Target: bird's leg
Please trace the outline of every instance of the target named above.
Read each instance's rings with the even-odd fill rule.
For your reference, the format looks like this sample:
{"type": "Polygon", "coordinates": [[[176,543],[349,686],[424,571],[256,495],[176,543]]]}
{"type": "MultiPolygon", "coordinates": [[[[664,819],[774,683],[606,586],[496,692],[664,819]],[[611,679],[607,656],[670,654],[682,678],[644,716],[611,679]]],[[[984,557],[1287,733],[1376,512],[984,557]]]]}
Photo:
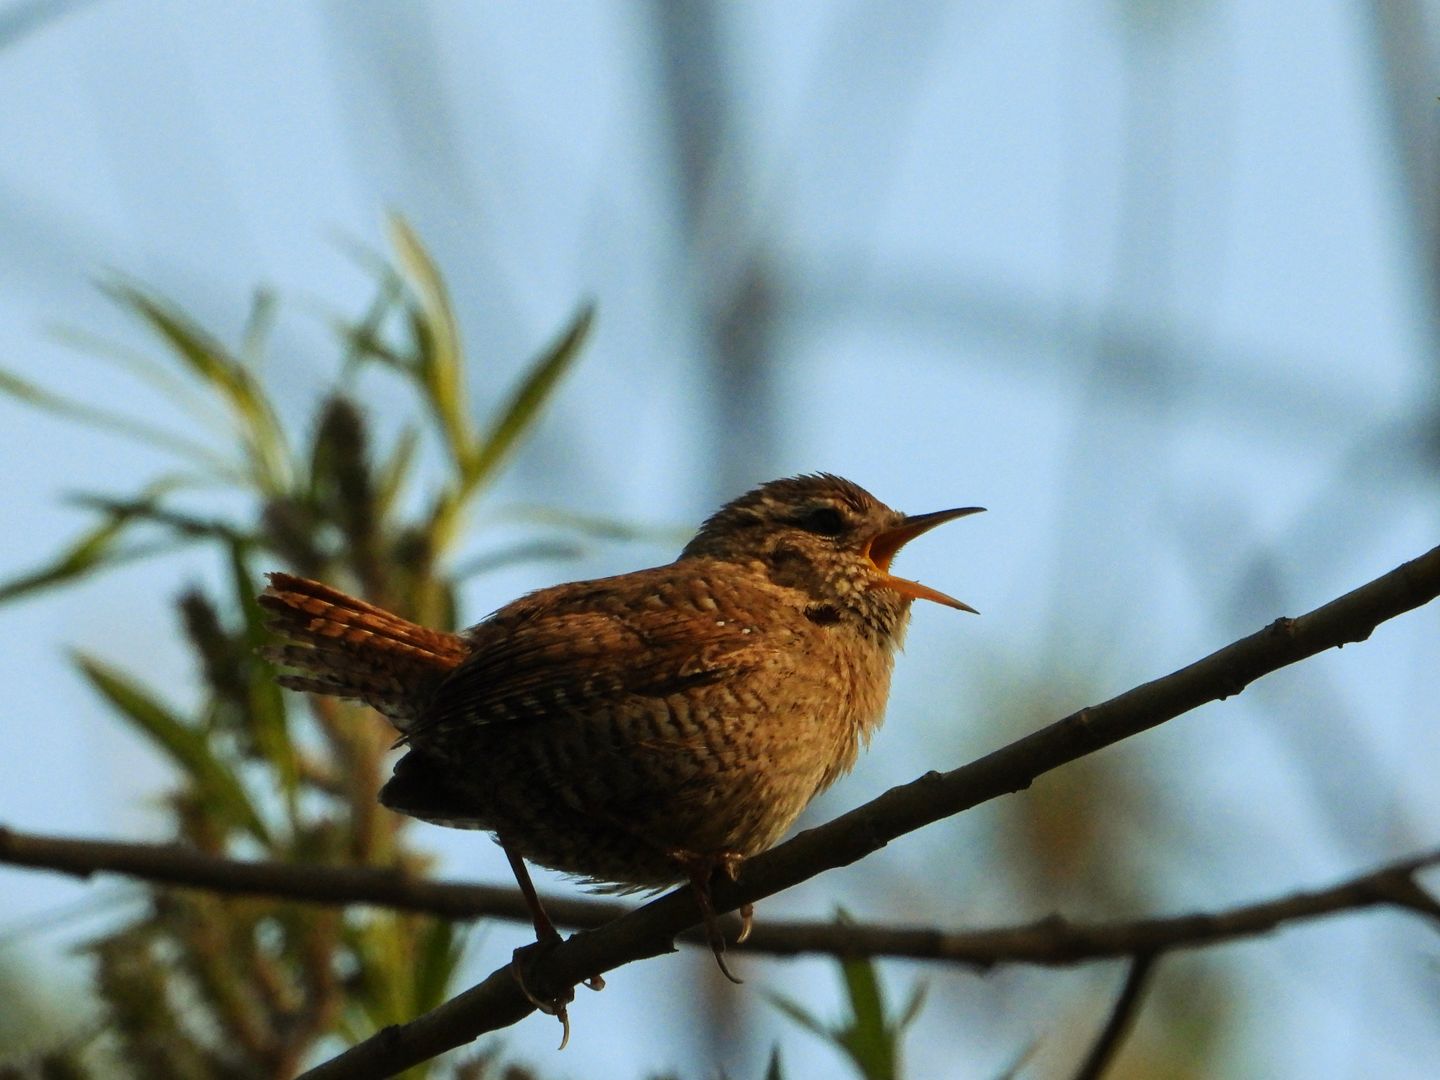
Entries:
{"type": "MultiPolygon", "coordinates": [[[[563,1050],[568,1043],[570,1032],[567,1005],[573,998],[573,991],[567,992],[569,996],[545,1000],[538,997],[529,989],[524,976],[525,954],[535,951],[542,954],[563,940],[546,913],[532,882],[522,856],[502,838],[500,842],[531,914],[537,940],[535,944],[518,948],[514,951],[509,969],[524,996],[542,1013],[556,1016],[562,1024],[562,1040],[558,1049],[563,1050]]],[[[598,987],[587,981],[595,990],[604,986],[597,975],[598,987]]]]}
{"type": "Polygon", "coordinates": [[[560,939],[560,935],[546,913],[531,879],[523,859],[516,849],[502,839],[500,842],[530,913],[538,942],[542,942],[560,939]]]}
{"type": "MultiPolygon", "coordinates": [[[[546,913],[530,878],[522,857],[511,846],[502,845],[532,916],[532,921],[537,937],[537,943],[549,942],[559,940],[560,936],[546,913]]],[[[596,974],[584,980],[584,985],[591,990],[598,991],[604,989],[605,983],[603,976],[596,974]]]]}
{"type": "MultiPolygon", "coordinates": [[[[668,854],[680,864],[688,876],[700,910],[708,941],[720,970],[732,982],[738,985],[744,983],[731,972],[724,958],[726,943],[713,902],[711,891],[711,879],[718,868],[732,881],[736,879],[743,856],[735,852],[703,854],[673,848],[668,854]]],[[[740,908],[742,927],[737,942],[744,941],[749,933],[753,915],[753,905],[745,904],[740,908]]]]}

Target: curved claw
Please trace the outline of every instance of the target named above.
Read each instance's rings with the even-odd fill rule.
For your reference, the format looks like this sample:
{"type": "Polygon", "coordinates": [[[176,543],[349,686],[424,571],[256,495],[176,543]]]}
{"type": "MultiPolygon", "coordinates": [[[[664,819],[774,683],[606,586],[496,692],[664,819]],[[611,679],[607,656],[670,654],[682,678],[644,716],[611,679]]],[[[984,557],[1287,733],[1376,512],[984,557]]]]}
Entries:
{"type": "MultiPolygon", "coordinates": [[[[743,985],[743,981],[733,974],[725,960],[726,943],[711,896],[710,880],[717,869],[732,881],[736,880],[743,857],[736,852],[723,852],[711,854],[699,854],[677,850],[669,853],[686,870],[700,911],[708,942],[722,974],[734,984],[743,985]]],[[[753,905],[747,904],[741,907],[742,928],[737,942],[748,936],[753,915],[753,905]]]]}
{"type": "Polygon", "coordinates": [[[735,944],[742,944],[748,939],[753,928],[754,904],[747,903],[738,908],[741,921],[741,927],[735,944]]]}
{"type": "MultiPolygon", "coordinates": [[[[523,971],[522,954],[536,947],[532,945],[518,948],[513,952],[509,971],[524,997],[541,1013],[557,1017],[562,1025],[562,1039],[557,1049],[563,1051],[568,1044],[570,1033],[567,1005],[570,999],[558,997],[550,1000],[541,999],[531,991],[525,980],[523,971]]],[[[550,944],[546,942],[538,944],[550,944]]]]}
{"type": "Polygon", "coordinates": [[[721,940],[717,949],[712,941],[712,951],[718,966],[723,975],[731,982],[736,985],[743,985],[744,981],[733,974],[727,966],[724,955],[724,942],[721,940]]]}

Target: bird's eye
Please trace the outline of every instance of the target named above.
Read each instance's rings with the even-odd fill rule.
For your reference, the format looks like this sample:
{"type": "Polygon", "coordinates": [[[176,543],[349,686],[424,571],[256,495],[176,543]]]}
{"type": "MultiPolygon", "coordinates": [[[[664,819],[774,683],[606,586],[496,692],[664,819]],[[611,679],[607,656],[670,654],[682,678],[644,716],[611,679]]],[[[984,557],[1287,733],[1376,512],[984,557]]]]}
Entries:
{"type": "Polygon", "coordinates": [[[796,523],[805,530],[819,535],[834,537],[845,531],[847,524],[843,515],[835,507],[826,506],[813,509],[807,512],[796,523]]]}

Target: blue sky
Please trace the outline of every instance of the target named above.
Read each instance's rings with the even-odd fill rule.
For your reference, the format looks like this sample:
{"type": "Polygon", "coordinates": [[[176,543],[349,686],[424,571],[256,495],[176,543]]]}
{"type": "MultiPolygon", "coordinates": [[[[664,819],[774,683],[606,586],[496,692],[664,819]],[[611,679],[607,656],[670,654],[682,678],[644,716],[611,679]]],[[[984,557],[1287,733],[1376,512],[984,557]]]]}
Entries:
{"type": "MultiPolygon", "coordinates": [[[[236,333],[257,284],[286,299],[268,375],[290,419],[300,423],[322,391],[330,349],[320,312],[359,310],[368,292],[343,243],[382,244],[385,211],[403,212],[429,244],[455,290],[481,401],[494,400],[586,297],[599,304],[593,344],[495,497],[685,529],[749,484],[795,471],[834,470],[910,512],[975,502],[991,509],[906,551],[902,570],[975,604],[982,619],[919,611],[898,669],[889,722],[858,770],[812,812],[817,821],[931,767],[950,767],[1062,712],[1177,667],[1282,614],[1298,614],[1428,549],[1436,540],[1435,462],[1417,436],[1435,418],[1436,354],[1423,237],[1408,201],[1372,15],[1352,5],[1279,3],[741,4],[712,8],[707,43],[667,76],[660,6],[616,4],[200,4],[0,3],[0,367],[66,392],[159,417],[160,400],[56,336],[59,325],[144,344],[92,283],[119,270],[176,299],[222,333],[236,333]],[[770,289],[760,366],[743,379],[724,365],[713,316],[747,279],[770,289]],[[675,148],[709,138],[714,149],[693,181],[675,148]]],[[[1146,911],[1215,907],[1328,881],[1437,841],[1436,612],[1422,613],[1110,753],[1106,784],[1131,775],[1144,797],[1106,832],[1146,911]]],[[[3,609],[0,823],[79,835],[154,837],[166,769],[110,722],[68,669],[63,649],[82,646],[182,697],[196,687],[168,608],[183,585],[216,572],[200,558],[139,564],[88,586],[3,609]]],[[[1205,956],[1237,1012],[1224,1052],[1239,1076],[1402,1075],[1439,1052],[1432,941],[1400,919],[1358,917],[1205,956]]],[[[823,1007],[835,980],[821,962],[760,964],[739,1001],[709,983],[701,958],[672,958],[621,976],[577,1008],[574,1061],[550,1058],[550,1026],[521,1024],[510,1045],[554,1074],[618,1075],[711,1062],[753,1076],[776,1037],[797,1063],[824,1053],[760,1002],[758,988],[806,989],[823,1007]],[[760,1033],[740,1049],[696,1024],[695,986],[760,1033]],[[624,1037],[660,1015],[656,1039],[624,1037]]],[[[868,918],[986,925],[1065,906],[992,872],[1018,844],[1005,811],[971,814],[762,906],[760,916],[850,910],[868,918]]],[[[937,991],[910,1045],[917,1077],[957,1059],[992,1076],[1032,1041],[1040,1076],[1116,986],[1115,972],[927,972],[937,991]]],[[[133,489],[157,468],[155,454],[0,403],[0,577],[35,565],[86,522],[62,495],[133,489]]],[[[474,619],[530,587],[667,560],[673,546],[596,545],[572,566],[528,565],[478,580],[465,598],[474,619]]],[[[85,885],[0,871],[0,929],[85,895],[85,885]]],[[[449,873],[505,880],[504,860],[482,840],[432,831],[449,873]]],[[[477,948],[477,973],[508,957],[513,928],[493,928],[477,948]]],[[[64,928],[24,940],[30,956],[73,940],[64,928]]],[[[919,971],[886,969],[899,992],[919,971]]]]}

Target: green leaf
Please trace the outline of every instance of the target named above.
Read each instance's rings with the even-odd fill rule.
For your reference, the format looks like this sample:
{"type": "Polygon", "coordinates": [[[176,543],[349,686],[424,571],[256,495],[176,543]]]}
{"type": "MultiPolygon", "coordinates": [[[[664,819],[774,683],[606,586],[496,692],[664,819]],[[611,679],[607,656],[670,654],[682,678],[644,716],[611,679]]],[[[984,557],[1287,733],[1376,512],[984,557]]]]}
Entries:
{"type": "Polygon", "coordinates": [[[375,483],[375,506],[377,519],[383,523],[394,510],[395,505],[407,479],[419,444],[419,431],[412,427],[406,427],[400,434],[390,455],[378,468],[375,483]]]}
{"type": "Polygon", "coordinates": [[[437,265],[416,232],[400,214],[390,214],[387,221],[389,239],[400,265],[429,321],[438,332],[436,344],[450,359],[458,358],[459,350],[457,326],[445,283],[437,265]]]}
{"type": "Polygon", "coordinates": [[[578,355],[594,320],[594,306],[587,304],[581,308],[564,333],[532,366],[528,374],[492,423],[465,469],[464,478],[468,490],[487,480],[506,455],[535,420],[541,408],[578,355]]]}
{"type": "Polygon", "coordinates": [[[111,551],[82,565],[72,561],[73,550],[54,563],[0,584],[0,604],[52,587],[57,587],[77,581],[92,571],[112,568],[174,551],[182,545],[170,542],[157,542],[151,544],[139,545],[111,551]]]}
{"type": "Polygon", "coordinates": [[[392,213],[388,219],[389,239],[418,305],[412,316],[412,329],[421,355],[418,371],[424,391],[440,424],[453,461],[461,469],[473,455],[474,437],[470,427],[464,377],[463,358],[457,321],[447,288],[437,266],[417,235],[403,217],[392,213]]]}
{"type": "Polygon", "coordinates": [[[233,596],[242,611],[245,622],[245,639],[251,659],[248,665],[248,690],[250,731],[258,750],[276,770],[293,819],[295,815],[294,799],[298,790],[299,776],[298,758],[289,730],[284,698],[271,666],[255,657],[259,650],[270,642],[271,636],[265,625],[265,616],[256,599],[260,591],[246,564],[246,544],[232,540],[228,548],[233,596]]]}
{"type": "Polygon", "coordinates": [[[842,970],[853,1017],[843,1030],[837,1032],[840,1041],[867,1080],[894,1080],[898,1058],[898,1033],[891,1030],[886,1020],[884,1002],[873,961],[866,959],[847,959],[842,962],[842,970]]]}
{"type": "MultiPolygon", "coordinates": [[[[913,992],[898,1020],[892,1021],[887,1016],[883,992],[874,962],[869,959],[845,959],[839,961],[851,1015],[842,1023],[828,1025],[792,1001],[776,995],[767,995],[771,1002],[788,1016],[844,1053],[866,1080],[898,1080],[901,1035],[913,1022],[922,1007],[925,988],[922,984],[913,992]]],[[[846,922],[843,911],[839,917],[846,922]]]]}
{"type": "Polygon", "coordinates": [[[190,371],[220,397],[234,416],[255,477],[267,493],[283,490],[289,478],[288,446],[282,429],[270,403],[246,367],[217,340],[180,310],[132,285],[114,281],[101,287],[112,299],[139,317],[170,349],[190,371]]]}
{"type": "Polygon", "coordinates": [[[896,1032],[903,1032],[913,1025],[918,1018],[926,1001],[929,987],[929,983],[923,980],[918,980],[912,989],[908,1000],[901,1012],[895,1024],[896,1032]]]}
{"type": "Polygon", "coordinates": [[[427,1012],[443,1003],[448,997],[447,991],[464,952],[465,935],[456,933],[456,924],[447,919],[426,920],[418,931],[417,954],[413,968],[414,986],[414,1009],[417,1014],[427,1012]]]}
{"type": "Polygon", "coordinates": [[[456,565],[449,578],[455,584],[462,583],[475,576],[494,572],[507,566],[536,562],[575,560],[585,555],[585,548],[580,544],[570,541],[541,539],[523,542],[467,558],[456,565]]]}
{"type": "Polygon", "coordinates": [[[64,419],[116,434],[136,442],[173,453],[190,461],[206,461],[218,471],[229,469],[228,464],[210,448],[130,417],[68,398],[43,388],[8,371],[0,370],[0,392],[30,406],[64,419]]]}
{"type": "Polygon", "coordinates": [[[464,494],[453,488],[448,487],[434,496],[432,506],[425,519],[424,533],[432,558],[449,549],[459,538],[464,500],[464,494]]]}
{"type": "Polygon", "coordinates": [[[352,1042],[364,1032],[387,1026],[397,1009],[396,1003],[389,999],[393,994],[393,981],[385,977],[386,969],[377,947],[388,942],[393,935],[391,920],[387,918],[357,922],[348,920],[343,924],[343,935],[355,970],[348,980],[347,991],[344,997],[345,1010],[340,1023],[342,1036],[352,1042]]]}
{"type": "Polygon", "coordinates": [[[141,733],[145,735],[187,775],[203,799],[262,843],[268,842],[268,831],[233,772],[212,753],[203,731],[185,721],[162,704],[143,688],[103,662],[77,651],[72,657],[81,673],[94,688],[141,733]]]}
{"type": "Polygon", "coordinates": [[[413,969],[416,958],[407,922],[414,917],[391,912],[358,924],[346,924],[346,934],[356,966],[355,976],[347,982],[346,1006],[359,1009],[369,1030],[412,1019],[417,1011],[410,993],[414,990],[413,969]]]}
{"type": "Polygon", "coordinates": [[[778,994],[765,993],[767,1000],[775,1007],[805,1028],[828,1041],[835,1041],[831,1028],[794,1001],[778,994]]]}
{"type": "Polygon", "coordinates": [[[371,268],[378,278],[376,294],[363,316],[358,321],[336,316],[329,321],[344,348],[341,381],[346,383],[364,360],[375,360],[413,377],[419,374],[410,358],[401,354],[381,336],[389,319],[404,304],[405,282],[390,266],[375,256],[376,266],[371,268]]]}
{"type": "Polygon", "coordinates": [[[132,285],[117,281],[101,284],[100,289],[114,301],[140,318],[202,382],[220,390],[231,399],[231,406],[252,410],[256,403],[249,399],[253,389],[243,368],[218,340],[176,308],[132,285]]]}
{"type": "Polygon", "coordinates": [[[784,1074],[782,1065],[780,1048],[778,1044],[772,1047],[772,1051],[765,1076],[765,1080],[784,1080],[784,1074]]]}
{"type": "Polygon", "coordinates": [[[408,375],[415,374],[408,358],[379,336],[378,331],[359,323],[352,323],[341,320],[333,320],[331,326],[345,347],[345,370],[342,377],[349,386],[349,375],[362,360],[374,360],[408,375]]]}
{"type": "Polygon", "coordinates": [[[112,518],[101,523],[83,535],[50,564],[0,584],[0,604],[39,590],[76,581],[99,567],[115,564],[119,557],[114,548],[127,525],[125,521],[112,518]]]}
{"type": "Polygon", "coordinates": [[[190,539],[210,538],[230,542],[248,541],[252,539],[226,522],[198,517],[160,505],[158,501],[160,494],[152,484],[145,495],[131,499],[117,499],[90,493],[79,493],[69,496],[67,501],[75,505],[100,511],[113,520],[125,523],[140,522],[163,527],[179,538],[190,539]]]}
{"type": "Polygon", "coordinates": [[[1041,1037],[1036,1037],[1012,1055],[1010,1062],[996,1075],[996,1080],[1019,1080],[1023,1076],[1031,1075],[1027,1067],[1038,1052],[1042,1044],[1041,1037]]]}
{"type": "Polygon", "coordinates": [[[486,512],[488,519],[543,525],[601,540],[623,542],[638,542],[682,546],[693,536],[694,526],[654,526],[640,525],[613,517],[577,513],[534,504],[514,504],[486,512]]]}
{"type": "Polygon", "coordinates": [[[159,362],[149,353],[85,330],[61,325],[53,331],[53,337],[76,351],[84,358],[102,360],[120,369],[164,396],[177,406],[179,410],[198,423],[207,431],[212,430],[223,417],[213,403],[196,393],[194,386],[180,378],[177,373],[159,362]]]}
{"type": "Polygon", "coordinates": [[[275,323],[278,307],[278,298],[271,289],[259,288],[253,292],[250,310],[242,333],[239,354],[247,364],[256,365],[264,359],[265,350],[275,323]]]}
{"type": "Polygon", "coordinates": [[[148,484],[139,497],[131,500],[113,500],[84,495],[72,496],[72,502],[103,511],[104,520],[82,535],[49,564],[0,584],[0,604],[43,589],[72,583],[99,569],[106,569],[173,549],[200,536],[210,534],[225,527],[172,514],[157,505],[155,501],[168,492],[197,483],[197,478],[180,474],[168,474],[148,484]],[[168,526],[179,540],[123,547],[118,545],[129,526],[142,519],[168,526]]]}

